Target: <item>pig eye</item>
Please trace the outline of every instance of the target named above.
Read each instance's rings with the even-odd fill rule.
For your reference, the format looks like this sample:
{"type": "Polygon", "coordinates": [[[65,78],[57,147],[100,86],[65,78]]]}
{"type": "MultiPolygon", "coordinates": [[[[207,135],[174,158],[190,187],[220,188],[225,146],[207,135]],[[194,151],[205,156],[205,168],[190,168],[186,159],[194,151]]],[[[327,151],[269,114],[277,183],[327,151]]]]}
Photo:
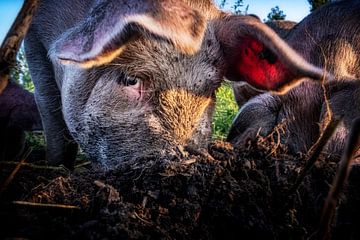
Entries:
{"type": "Polygon", "coordinates": [[[124,85],[127,86],[135,86],[140,83],[140,79],[135,77],[127,77],[126,79],[125,77],[124,85]]]}
{"type": "Polygon", "coordinates": [[[117,82],[120,84],[121,84],[127,87],[134,87],[138,86],[141,82],[141,79],[137,77],[133,76],[129,76],[125,74],[120,74],[120,75],[117,82]]]}

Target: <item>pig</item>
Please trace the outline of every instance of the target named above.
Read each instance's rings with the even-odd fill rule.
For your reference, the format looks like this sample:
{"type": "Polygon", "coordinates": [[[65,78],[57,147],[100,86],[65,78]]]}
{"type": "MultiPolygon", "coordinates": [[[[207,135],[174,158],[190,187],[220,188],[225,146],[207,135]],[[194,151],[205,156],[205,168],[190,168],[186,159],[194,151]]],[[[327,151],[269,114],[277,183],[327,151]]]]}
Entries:
{"type": "MultiPolygon", "coordinates": [[[[334,116],[343,117],[343,122],[339,127],[325,149],[327,153],[336,157],[340,156],[344,148],[344,143],[353,119],[360,116],[359,84],[360,72],[360,0],[351,1],[339,1],[326,5],[315,11],[304,19],[290,32],[286,38],[287,43],[297,51],[308,61],[329,71],[334,77],[329,81],[325,81],[324,88],[320,85],[310,81],[305,81],[285,94],[279,95],[268,93],[263,93],[251,99],[241,107],[229,132],[227,140],[236,145],[241,145],[250,139],[255,139],[258,133],[262,136],[266,136],[273,132],[275,127],[285,122],[285,132],[280,136],[281,141],[288,149],[290,153],[307,153],[319,137],[324,127],[325,119],[328,115],[325,97],[326,93],[334,116]]],[[[239,95],[242,92],[238,89],[239,95]]]]}
{"type": "Polygon", "coordinates": [[[18,160],[25,147],[25,131],[38,131],[42,130],[41,118],[36,105],[33,94],[24,89],[18,84],[12,80],[10,80],[3,92],[0,95],[0,161],[9,161],[18,160]]]}
{"type": "Polygon", "coordinates": [[[124,163],[133,164],[140,158],[175,154],[179,148],[187,146],[198,148],[205,147],[211,137],[211,118],[214,110],[215,92],[225,77],[232,81],[245,81],[259,89],[282,92],[307,78],[319,80],[324,74],[330,78],[323,70],[307,62],[287,44],[271,29],[254,17],[233,15],[221,12],[211,0],[150,0],[146,1],[106,0],[89,1],[71,0],[42,0],[25,40],[25,48],[31,75],[36,89],[35,96],[42,118],[47,146],[47,158],[50,164],[63,164],[69,168],[73,166],[78,144],[91,160],[105,170],[115,168],[124,163]]]}

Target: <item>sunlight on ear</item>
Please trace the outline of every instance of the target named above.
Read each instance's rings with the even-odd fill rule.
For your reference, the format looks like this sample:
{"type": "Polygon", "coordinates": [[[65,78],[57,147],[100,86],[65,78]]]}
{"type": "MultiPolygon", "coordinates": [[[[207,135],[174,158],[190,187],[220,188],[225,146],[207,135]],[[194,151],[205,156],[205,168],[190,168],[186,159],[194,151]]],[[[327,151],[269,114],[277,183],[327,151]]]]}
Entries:
{"type": "Polygon", "coordinates": [[[16,17],[24,1],[22,0],[1,0],[0,3],[0,43],[2,43],[5,37],[16,17]]]}

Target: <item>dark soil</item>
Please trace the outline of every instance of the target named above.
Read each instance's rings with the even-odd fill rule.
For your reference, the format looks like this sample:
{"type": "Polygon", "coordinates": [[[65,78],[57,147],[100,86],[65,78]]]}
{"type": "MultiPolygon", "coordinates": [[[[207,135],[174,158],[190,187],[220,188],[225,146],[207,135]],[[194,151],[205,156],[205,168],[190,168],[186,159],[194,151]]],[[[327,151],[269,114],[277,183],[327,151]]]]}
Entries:
{"type": "MultiPolygon", "coordinates": [[[[160,158],[141,159],[134,165],[125,165],[118,169],[104,172],[85,164],[77,166],[73,173],[61,168],[47,168],[42,159],[41,151],[33,152],[27,160],[28,165],[23,165],[8,185],[3,184],[17,165],[9,163],[0,163],[1,196],[0,215],[0,238],[11,239],[15,238],[36,239],[305,239],[311,237],[317,229],[323,205],[337,168],[337,161],[323,156],[319,159],[299,187],[293,191],[291,189],[305,163],[305,156],[290,156],[280,147],[264,144],[252,143],[242,149],[234,149],[227,143],[217,141],[210,144],[208,150],[179,150],[179,155],[160,158]],[[23,205],[29,203],[42,203],[42,205],[23,205]]],[[[354,166],[350,177],[349,184],[339,203],[336,218],[333,222],[332,231],[332,239],[360,239],[360,187],[360,167],[354,166]]]]}

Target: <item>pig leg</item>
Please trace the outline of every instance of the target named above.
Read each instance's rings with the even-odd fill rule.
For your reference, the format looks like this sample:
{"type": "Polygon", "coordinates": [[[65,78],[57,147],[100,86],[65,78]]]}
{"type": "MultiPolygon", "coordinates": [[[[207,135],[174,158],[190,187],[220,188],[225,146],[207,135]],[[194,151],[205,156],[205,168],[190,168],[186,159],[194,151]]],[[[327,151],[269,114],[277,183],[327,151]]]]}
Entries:
{"type": "Polygon", "coordinates": [[[68,168],[72,168],[74,163],[78,148],[77,144],[75,143],[68,130],[63,118],[61,103],[61,97],[59,89],[54,76],[54,71],[52,66],[48,59],[46,50],[34,35],[28,35],[25,47],[29,61],[28,63],[32,79],[35,86],[35,98],[41,115],[47,147],[47,159],[50,164],[54,165],[63,164],[68,168]]]}
{"type": "Polygon", "coordinates": [[[235,145],[239,146],[244,144],[250,139],[254,139],[258,133],[262,136],[266,136],[269,135],[275,126],[277,121],[277,117],[280,110],[280,106],[277,100],[276,96],[272,96],[269,94],[262,94],[250,100],[240,109],[231,127],[227,140],[235,145]]]}

